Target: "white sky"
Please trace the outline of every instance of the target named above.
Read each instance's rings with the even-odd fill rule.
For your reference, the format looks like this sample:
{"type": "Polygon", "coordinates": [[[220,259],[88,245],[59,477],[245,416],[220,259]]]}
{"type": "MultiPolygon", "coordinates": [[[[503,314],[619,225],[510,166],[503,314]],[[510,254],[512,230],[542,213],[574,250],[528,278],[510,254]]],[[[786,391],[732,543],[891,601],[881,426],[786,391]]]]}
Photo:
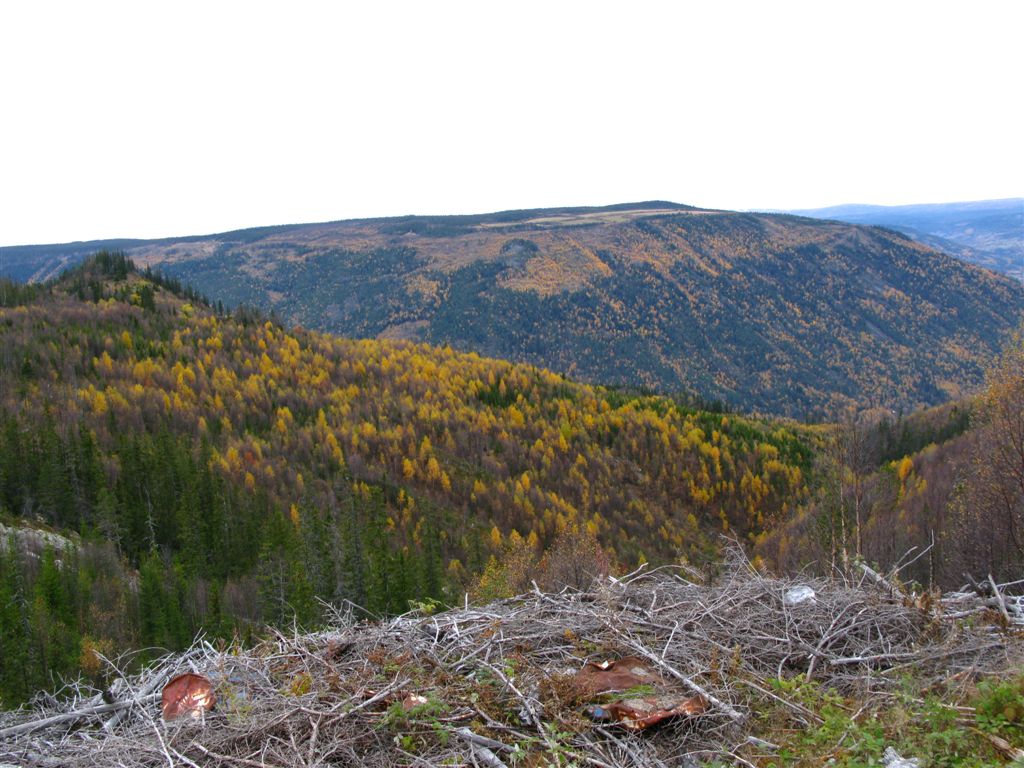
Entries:
{"type": "Polygon", "coordinates": [[[249,226],[412,213],[462,213],[561,205],[596,205],[655,198],[732,209],[816,207],[848,202],[895,204],[1024,196],[1023,2],[1003,2],[709,2],[409,2],[74,2],[10,1],[0,9],[0,245],[102,238],[199,234],[249,226]]]}

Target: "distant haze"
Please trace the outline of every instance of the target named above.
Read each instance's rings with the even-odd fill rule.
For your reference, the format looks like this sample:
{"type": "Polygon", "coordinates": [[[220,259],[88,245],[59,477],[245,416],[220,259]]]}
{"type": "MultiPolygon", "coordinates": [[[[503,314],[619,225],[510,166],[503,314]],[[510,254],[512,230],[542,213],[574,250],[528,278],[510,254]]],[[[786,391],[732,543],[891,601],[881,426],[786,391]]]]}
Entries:
{"type": "Polygon", "coordinates": [[[954,256],[1010,275],[1024,281],[1024,199],[1015,199],[900,206],[845,205],[813,210],[795,210],[789,212],[816,218],[833,219],[852,223],[884,226],[904,233],[917,240],[954,256]]]}
{"type": "Polygon", "coordinates": [[[433,215],[663,198],[708,208],[813,208],[852,202],[898,204],[1020,197],[1024,175],[1019,75],[1024,66],[1019,38],[1024,8],[1019,2],[955,3],[607,3],[203,3],[188,0],[170,5],[130,2],[6,3],[0,13],[0,245],[206,233],[252,226],[416,213],[433,215]]]}

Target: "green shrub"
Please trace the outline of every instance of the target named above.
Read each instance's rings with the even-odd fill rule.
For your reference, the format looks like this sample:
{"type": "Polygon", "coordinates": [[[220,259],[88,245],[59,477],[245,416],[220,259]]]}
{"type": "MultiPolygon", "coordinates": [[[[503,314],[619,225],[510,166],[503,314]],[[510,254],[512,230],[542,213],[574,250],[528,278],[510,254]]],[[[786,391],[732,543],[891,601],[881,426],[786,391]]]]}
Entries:
{"type": "Polygon", "coordinates": [[[1015,737],[1024,736],[1024,674],[1014,679],[1001,681],[995,680],[982,682],[979,686],[979,693],[975,704],[977,724],[982,730],[1000,735],[1011,740],[1015,737]]]}

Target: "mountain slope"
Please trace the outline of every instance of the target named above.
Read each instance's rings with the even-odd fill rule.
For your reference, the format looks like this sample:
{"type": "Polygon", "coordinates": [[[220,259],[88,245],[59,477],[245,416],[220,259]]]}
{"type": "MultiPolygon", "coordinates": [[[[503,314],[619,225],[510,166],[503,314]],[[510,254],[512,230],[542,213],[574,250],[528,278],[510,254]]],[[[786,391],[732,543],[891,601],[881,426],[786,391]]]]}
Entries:
{"type": "Polygon", "coordinates": [[[794,217],[709,211],[656,202],[595,209],[557,209],[474,216],[412,217],[279,227],[131,246],[131,256],[181,277],[226,304],[251,303],[305,326],[351,336],[405,338],[541,365],[587,381],[645,386],[663,391],[687,390],[743,408],[788,415],[832,414],[852,405],[905,409],[938,403],[978,385],[983,366],[1024,310],[1022,285],[965,264],[890,231],[794,217]]]}
{"type": "Polygon", "coordinates": [[[74,670],[86,641],[117,647],[182,646],[200,629],[228,636],[264,623],[316,621],[320,608],[313,597],[354,602],[376,612],[403,612],[412,598],[460,599],[471,577],[510,546],[545,548],[564,534],[596,539],[623,562],[708,559],[716,550],[722,530],[754,538],[805,500],[811,450],[784,425],[686,409],[673,401],[575,384],[544,370],[407,342],[348,340],[278,325],[245,312],[220,316],[164,279],[134,272],[125,260],[106,254],[52,286],[3,294],[11,307],[0,306],[0,521],[7,527],[44,528],[83,542],[78,554],[25,553],[0,540],[0,698],[17,700],[50,672],[74,670]]]}
{"type": "Polygon", "coordinates": [[[1024,362],[1024,335],[1016,333],[988,372],[985,389],[976,398],[925,410],[893,420],[886,414],[864,415],[831,428],[835,440],[825,441],[814,500],[759,541],[759,552],[778,568],[791,572],[812,564],[820,568],[841,560],[843,547],[885,570],[899,566],[899,579],[954,590],[964,583],[965,573],[989,575],[999,581],[1019,582],[1024,561],[1024,362]]]}
{"type": "Polygon", "coordinates": [[[908,235],[918,241],[962,259],[1024,280],[1024,199],[1013,199],[940,204],[893,206],[846,205],[820,209],[791,211],[795,215],[888,227],[908,235]]]}

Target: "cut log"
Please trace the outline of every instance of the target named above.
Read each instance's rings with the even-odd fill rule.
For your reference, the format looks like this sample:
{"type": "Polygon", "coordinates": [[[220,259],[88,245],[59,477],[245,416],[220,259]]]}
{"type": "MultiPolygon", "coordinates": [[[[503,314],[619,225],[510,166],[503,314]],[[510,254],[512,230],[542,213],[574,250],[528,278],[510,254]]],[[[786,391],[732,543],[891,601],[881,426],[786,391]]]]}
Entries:
{"type": "Polygon", "coordinates": [[[701,696],[711,704],[737,722],[744,720],[745,716],[729,705],[716,697],[690,678],[682,674],[666,663],[655,654],[649,651],[638,643],[630,642],[634,650],[670,675],[684,684],[687,688],[701,696]]]}

